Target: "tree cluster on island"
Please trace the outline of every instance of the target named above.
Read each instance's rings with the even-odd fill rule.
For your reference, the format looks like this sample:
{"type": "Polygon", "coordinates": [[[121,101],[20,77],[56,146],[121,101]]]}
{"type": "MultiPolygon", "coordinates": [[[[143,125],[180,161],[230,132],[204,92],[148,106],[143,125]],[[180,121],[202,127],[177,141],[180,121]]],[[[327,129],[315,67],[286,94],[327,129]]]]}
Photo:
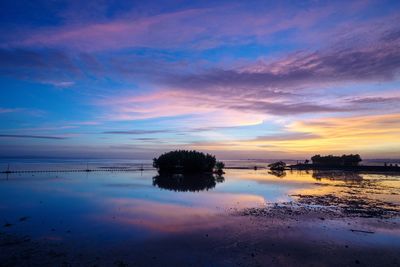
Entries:
{"type": "Polygon", "coordinates": [[[277,161],[279,162],[275,162],[268,165],[268,166],[270,169],[271,170],[277,171],[281,171],[285,170],[286,166],[286,163],[282,161],[277,161]]]}
{"type": "Polygon", "coordinates": [[[178,150],[174,151],[171,151],[163,154],[158,157],[153,159],[153,167],[157,169],[161,173],[212,173],[214,170],[218,173],[223,173],[222,169],[225,167],[224,163],[216,160],[215,156],[207,153],[207,154],[193,150],[192,151],[186,150],[178,150]]]}
{"type": "MultiPolygon", "coordinates": [[[[311,157],[312,165],[308,165],[313,167],[319,166],[324,167],[322,166],[335,167],[346,167],[359,166],[359,164],[362,160],[359,154],[352,154],[348,155],[337,156],[329,155],[325,156],[317,155],[311,157]]],[[[269,169],[275,171],[284,171],[287,166],[285,162],[281,161],[277,161],[268,165],[269,169]]],[[[304,161],[304,164],[297,163],[297,166],[307,166],[310,162],[308,159],[304,161]]],[[[293,165],[289,167],[293,168],[293,165]]]]}
{"type": "Polygon", "coordinates": [[[336,156],[330,155],[326,156],[316,155],[310,158],[313,164],[313,165],[330,166],[358,166],[359,164],[362,160],[359,154],[351,154],[349,155],[336,156]]]}

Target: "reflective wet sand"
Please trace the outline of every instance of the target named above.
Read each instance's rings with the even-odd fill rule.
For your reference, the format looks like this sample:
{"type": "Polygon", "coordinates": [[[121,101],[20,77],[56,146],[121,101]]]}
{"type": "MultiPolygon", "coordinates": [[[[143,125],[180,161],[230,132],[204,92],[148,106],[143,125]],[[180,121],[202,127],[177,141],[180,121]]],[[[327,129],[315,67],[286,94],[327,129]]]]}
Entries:
{"type": "Polygon", "coordinates": [[[240,266],[335,265],[394,266],[399,265],[400,233],[399,209],[400,203],[400,175],[364,174],[333,172],[297,172],[271,173],[266,170],[227,170],[222,179],[195,185],[182,184],[179,179],[175,183],[157,183],[154,179],[157,175],[155,171],[130,172],[68,173],[46,174],[14,174],[0,176],[0,218],[2,222],[0,231],[1,261],[6,266],[34,265],[43,266],[81,265],[110,266],[205,266],[240,266]]]}

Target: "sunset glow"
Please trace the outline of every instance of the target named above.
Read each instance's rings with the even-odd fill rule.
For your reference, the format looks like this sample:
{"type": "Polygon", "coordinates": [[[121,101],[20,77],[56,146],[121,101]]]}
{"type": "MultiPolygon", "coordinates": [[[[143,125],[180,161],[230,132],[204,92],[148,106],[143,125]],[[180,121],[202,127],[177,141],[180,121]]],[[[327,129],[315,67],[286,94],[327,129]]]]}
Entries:
{"type": "Polygon", "coordinates": [[[100,1],[78,1],[60,5],[47,1],[26,5],[19,1],[5,2],[1,6],[0,82],[0,156],[113,157],[127,157],[149,159],[165,151],[175,149],[195,149],[213,153],[223,159],[240,158],[307,158],[316,153],[359,153],[365,158],[400,158],[400,30],[399,1],[307,1],[303,2],[269,1],[177,1],[163,1],[148,3],[141,1],[120,1],[106,5],[100,1]]]}

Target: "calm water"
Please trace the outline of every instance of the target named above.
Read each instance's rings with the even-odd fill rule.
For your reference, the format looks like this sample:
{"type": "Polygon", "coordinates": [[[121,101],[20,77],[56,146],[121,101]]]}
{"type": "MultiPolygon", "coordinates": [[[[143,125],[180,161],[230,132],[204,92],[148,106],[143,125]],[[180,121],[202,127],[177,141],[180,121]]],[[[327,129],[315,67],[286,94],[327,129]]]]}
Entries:
{"type": "MultiPolygon", "coordinates": [[[[116,168],[133,169],[141,169],[152,170],[152,160],[113,159],[76,159],[54,158],[0,158],[0,171],[4,171],[8,169],[13,170],[58,170],[87,169],[85,168],[94,169],[116,168]]],[[[265,168],[270,163],[277,160],[249,159],[245,159],[243,160],[223,160],[226,166],[232,168],[240,168],[245,167],[252,168],[256,166],[259,168],[265,168]]],[[[400,164],[400,159],[385,160],[380,159],[378,160],[364,160],[361,164],[368,165],[378,165],[382,166],[385,162],[388,164],[400,164]]],[[[290,159],[283,159],[288,164],[294,164],[301,161],[290,159]]]]}
{"type": "MultiPolygon", "coordinates": [[[[137,241],[204,228],[219,222],[223,215],[242,208],[257,207],[267,203],[292,201],[294,194],[357,194],[367,198],[390,202],[395,205],[400,205],[400,176],[395,176],[356,174],[337,172],[332,173],[292,172],[273,174],[265,170],[227,170],[225,176],[204,186],[196,184],[194,188],[188,188],[183,184],[166,186],[153,178],[157,176],[156,172],[150,168],[150,162],[90,162],[91,166],[99,167],[130,167],[145,166],[145,171],[121,172],[59,173],[0,174],[0,220],[2,231],[27,235],[38,239],[71,241],[83,246],[87,243],[110,244],[128,239],[137,241]],[[11,224],[8,228],[2,225],[11,224]]],[[[22,169],[31,169],[47,167],[66,169],[82,166],[82,162],[48,162],[44,165],[34,161],[32,162],[13,162],[12,167],[22,169]]]]}

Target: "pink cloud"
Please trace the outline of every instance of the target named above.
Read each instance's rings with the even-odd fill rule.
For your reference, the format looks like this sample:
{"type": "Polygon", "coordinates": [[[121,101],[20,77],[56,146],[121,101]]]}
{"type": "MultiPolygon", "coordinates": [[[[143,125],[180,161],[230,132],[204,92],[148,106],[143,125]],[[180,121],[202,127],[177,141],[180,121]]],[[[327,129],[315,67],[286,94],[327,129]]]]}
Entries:
{"type": "Polygon", "coordinates": [[[95,102],[94,105],[99,105],[107,109],[107,115],[102,119],[113,121],[124,121],[157,118],[190,115],[190,120],[182,119],[177,120],[174,124],[175,126],[181,124],[186,127],[198,127],[199,124],[205,127],[211,127],[222,126],[227,127],[259,124],[263,122],[268,116],[264,114],[253,112],[243,112],[234,110],[229,108],[225,108],[215,104],[216,99],[212,96],[197,95],[192,92],[188,92],[171,90],[164,90],[160,91],[138,96],[130,95],[111,97],[108,99],[95,102]]]}
{"type": "MultiPolygon", "coordinates": [[[[14,45],[31,46],[55,46],[68,47],[80,50],[93,51],[122,48],[134,46],[148,46],[158,42],[168,45],[167,39],[173,43],[180,40],[182,41],[188,37],[185,36],[194,34],[195,28],[191,28],[188,32],[183,31],[179,26],[182,20],[194,17],[205,10],[196,10],[194,9],[142,18],[131,18],[102,23],[91,23],[86,25],[72,26],[66,26],[59,28],[42,29],[14,43],[14,45]]],[[[197,27],[197,31],[201,31],[201,27],[197,27]]]]}
{"type": "MultiPolygon", "coordinates": [[[[293,29],[308,29],[315,26],[321,21],[326,19],[338,9],[336,5],[321,6],[300,10],[293,9],[286,7],[282,8],[278,5],[268,8],[254,9],[233,4],[211,8],[191,9],[143,17],[138,17],[132,14],[120,19],[103,22],[86,22],[82,25],[73,24],[52,28],[44,28],[31,31],[4,45],[8,46],[38,46],[65,47],[87,51],[96,51],[134,47],[152,47],[175,48],[182,45],[187,47],[205,49],[228,43],[233,44],[247,43],[256,40],[261,43],[270,41],[270,35],[282,31],[293,29]]],[[[356,12],[355,8],[345,12],[347,13],[356,12]]]]}
{"type": "Polygon", "coordinates": [[[59,80],[61,81],[53,80],[42,80],[44,81],[39,81],[44,84],[48,84],[53,86],[57,88],[63,89],[71,87],[76,83],[72,81],[67,81],[59,80]]]}

